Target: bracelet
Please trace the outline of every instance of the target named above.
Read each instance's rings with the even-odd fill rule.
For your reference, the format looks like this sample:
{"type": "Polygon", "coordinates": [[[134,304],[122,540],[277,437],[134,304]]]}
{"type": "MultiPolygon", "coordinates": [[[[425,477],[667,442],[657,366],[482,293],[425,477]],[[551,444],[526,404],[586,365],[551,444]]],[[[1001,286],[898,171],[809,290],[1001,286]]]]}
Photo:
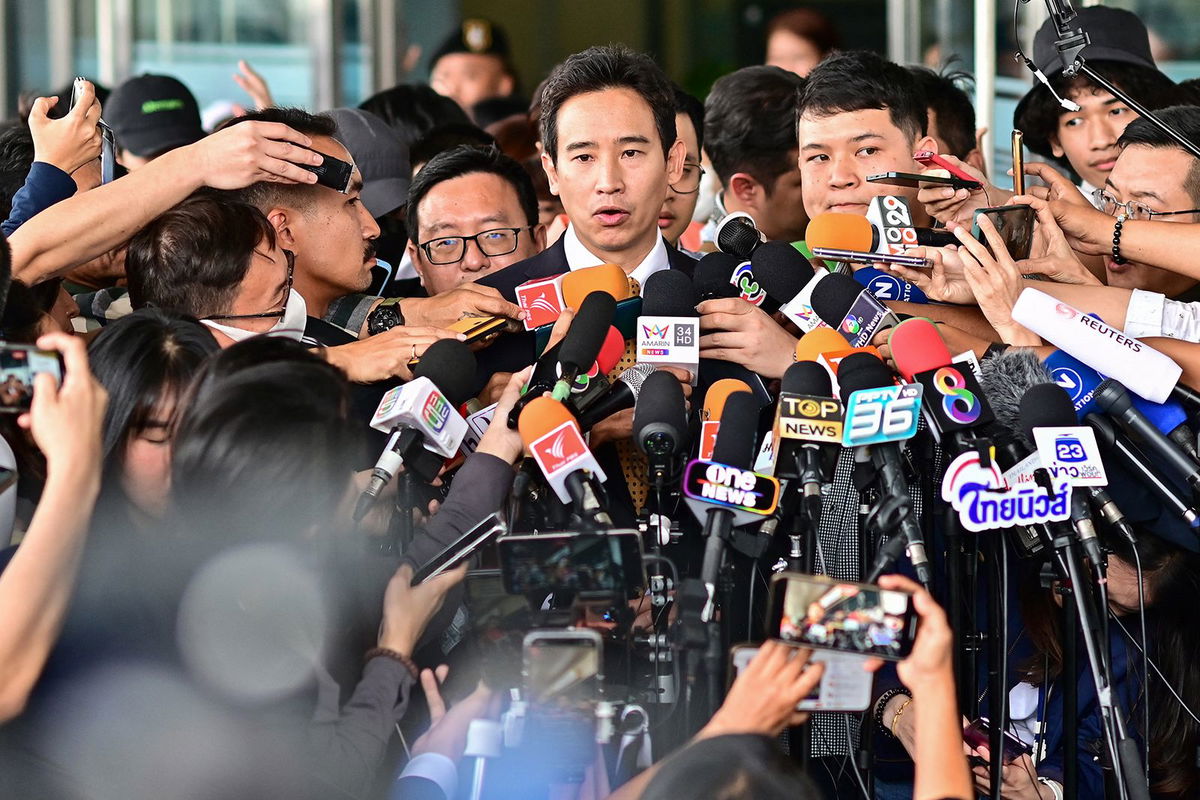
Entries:
{"type": "Polygon", "coordinates": [[[1120,255],[1120,241],[1123,225],[1126,220],[1126,215],[1122,212],[1116,218],[1113,236],[1113,244],[1112,251],[1113,261],[1117,264],[1125,264],[1127,260],[1120,255]]]}
{"type": "Polygon", "coordinates": [[[1062,786],[1056,781],[1043,777],[1038,777],[1036,781],[1050,788],[1054,796],[1055,800],[1064,800],[1064,794],[1062,786]]]}
{"type": "Polygon", "coordinates": [[[889,727],[889,731],[894,738],[899,738],[896,736],[895,729],[896,725],[900,717],[911,703],[913,698],[909,697],[901,706],[893,717],[893,718],[889,727]]]}
{"type": "Polygon", "coordinates": [[[404,666],[414,679],[419,678],[419,671],[415,663],[412,659],[394,650],[382,647],[376,647],[367,651],[364,656],[364,663],[376,657],[383,657],[391,659],[398,662],[404,666]]]}
{"type": "Polygon", "coordinates": [[[908,689],[901,687],[894,687],[885,691],[878,699],[875,705],[874,713],[874,717],[877,727],[886,733],[891,734],[890,729],[883,723],[883,715],[888,703],[894,697],[902,695],[911,698],[911,694],[908,689]]]}

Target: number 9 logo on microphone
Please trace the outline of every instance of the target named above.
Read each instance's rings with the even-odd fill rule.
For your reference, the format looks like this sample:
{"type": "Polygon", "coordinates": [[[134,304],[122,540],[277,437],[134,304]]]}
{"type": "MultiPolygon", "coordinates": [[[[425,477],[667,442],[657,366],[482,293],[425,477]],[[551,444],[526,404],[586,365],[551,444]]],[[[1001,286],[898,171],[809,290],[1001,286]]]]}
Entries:
{"type": "Polygon", "coordinates": [[[959,424],[965,425],[971,424],[980,418],[982,405],[972,392],[966,389],[966,380],[957,368],[946,366],[937,370],[933,377],[933,386],[942,397],[942,408],[946,415],[959,424]]]}

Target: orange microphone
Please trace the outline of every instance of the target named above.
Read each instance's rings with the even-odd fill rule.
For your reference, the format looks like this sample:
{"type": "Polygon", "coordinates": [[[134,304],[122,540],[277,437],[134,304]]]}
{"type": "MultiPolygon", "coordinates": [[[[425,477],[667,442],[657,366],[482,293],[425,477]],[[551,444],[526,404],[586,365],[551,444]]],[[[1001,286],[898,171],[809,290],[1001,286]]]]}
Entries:
{"type": "Polygon", "coordinates": [[[574,309],[578,309],[584,298],[593,291],[603,291],[612,296],[614,300],[619,301],[632,297],[632,293],[628,277],[622,268],[613,264],[602,264],[596,266],[572,271],[563,276],[561,288],[564,306],[574,309]]]}
{"type": "Polygon", "coordinates": [[[795,349],[795,357],[797,362],[804,361],[817,361],[823,353],[840,351],[846,349],[846,339],[832,328],[825,327],[815,329],[807,333],[798,340],[795,349]]]}
{"type": "Polygon", "coordinates": [[[697,458],[701,460],[711,460],[725,405],[730,395],[739,392],[751,392],[748,384],[738,379],[726,378],[714,382],[706,393],[704,403],[700,411],[701,429],[697,458]]]}
{"type": "Polygon", "coordinates": [[[878,234],[865,216],[839,213],[823,213],[811,219],[806,231],[805,242],[811,248],[815,247],[862,252],[873,252],[878,245],[878,234]]]}
{"type": "Polygon", "coordinates": [[[598,504],[590,510],[588,501],[596,502],[595,493],[589,490],[588,482],[593,475],[602,483],[607,478],[585,441],[578,422],[568,409],[559,401],[543,396],[531,400],[521,412],[518,421],[518,430],[523,442],[541,469],[548,483],[563,503],[575,503],[601,521],[596,515],[603,513],[598,504]]]}

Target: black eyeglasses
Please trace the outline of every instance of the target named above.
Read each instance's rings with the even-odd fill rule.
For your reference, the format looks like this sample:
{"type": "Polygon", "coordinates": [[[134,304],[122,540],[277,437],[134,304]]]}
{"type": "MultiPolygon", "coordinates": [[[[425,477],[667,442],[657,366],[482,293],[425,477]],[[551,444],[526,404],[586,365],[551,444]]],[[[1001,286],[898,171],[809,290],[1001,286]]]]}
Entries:
{"type": "Polygon", "coordinates": [[[284,249],[283,253],[287,264],[287,271],[284,289],[284,296],[282,305],[279,310],[273,311],[249,314],[233,314],[211,315],[205,318],[213,321],[220,320],[273,319],[282,319],[286,314],[287,306],[293,284],[295,259],[295,254],[291,251],[284,249]]]}
{"type": "Polygon", "coordinates": [[[467,242],[473,241],[485,257],[496,257],[510,254],[517,249],[519,233],[526,230],[532,230],[532,225],[521,228],[498,228],[485,231],[469,236],[438,237],[417,245],[432,265],[450,265],[460,262],[465,256],[467,242]]]}
{"type": "Polygon", "coordinates": [[[700,186],[701,180],[706,171],[699,164],[689,164],[685,163],[682,176],[679,181],[670,185],[671,190],[678,194],[691,194],[698,191],[700,186]]]}

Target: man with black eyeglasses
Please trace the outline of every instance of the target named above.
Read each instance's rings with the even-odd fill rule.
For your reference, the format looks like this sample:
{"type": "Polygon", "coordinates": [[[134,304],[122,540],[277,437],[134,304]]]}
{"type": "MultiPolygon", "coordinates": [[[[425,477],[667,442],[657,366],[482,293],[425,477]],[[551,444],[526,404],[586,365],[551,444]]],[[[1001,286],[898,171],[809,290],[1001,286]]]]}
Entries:
{"type": "MultiPolygon", "coordinates": [[[[684,164],[682,178],[669,186],[658,220],[659,229],[668,243],[682,250],[680,239],[691,223],[698,202],[701,180],[705,172],[701,164],[704,123],[704,104],[677,85],[674,88],[677,140],[684,144],[684,164]]],[[[701,255],[685,250],[698,259],[701,255]]]]}
{"type": "Polygon", "coordinates": [[[537,197],[530,177],[521,165],[495,148],[461,146],[434,156],[415,176],[409,192],[407,219],[413,238],[407,247],[423,287],[430,296],[441,294],[542,252],[545,246],[545,227],[538,223],[537,197]]]}

